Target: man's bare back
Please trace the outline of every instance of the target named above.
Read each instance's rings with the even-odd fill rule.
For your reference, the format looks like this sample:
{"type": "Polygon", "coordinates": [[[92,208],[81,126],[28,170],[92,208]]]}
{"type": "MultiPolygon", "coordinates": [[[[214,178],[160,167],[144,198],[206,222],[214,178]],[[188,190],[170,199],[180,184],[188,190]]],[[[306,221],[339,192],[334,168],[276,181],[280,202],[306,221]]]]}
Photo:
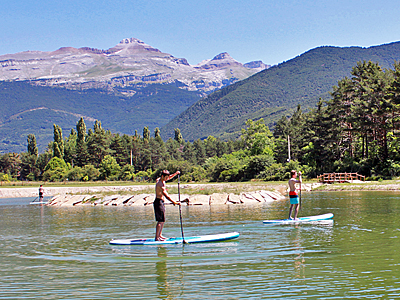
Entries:
{"type": "Polygon", "coordinates": [[[296,187],[295,185],[296,183],[300,183],[300,181],[294,178],[290,178],[288,183],[289,185],[289,190],[292,191],[296,191],[296,187]]]}

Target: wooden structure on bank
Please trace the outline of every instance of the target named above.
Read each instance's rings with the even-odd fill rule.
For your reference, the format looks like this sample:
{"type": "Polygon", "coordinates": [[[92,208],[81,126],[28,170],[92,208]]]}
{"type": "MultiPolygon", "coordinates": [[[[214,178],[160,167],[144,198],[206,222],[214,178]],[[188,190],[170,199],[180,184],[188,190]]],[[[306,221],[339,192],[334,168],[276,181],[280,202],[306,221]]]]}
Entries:
{"type": "Polygon", "coordinates": [[[318,182],[327,183],[345,183],[343,182],[351,183],[355,181],[365,181],[365,176],[361,175],[357,173],[325,173],[316,177],[320,181],[318,182]]]}

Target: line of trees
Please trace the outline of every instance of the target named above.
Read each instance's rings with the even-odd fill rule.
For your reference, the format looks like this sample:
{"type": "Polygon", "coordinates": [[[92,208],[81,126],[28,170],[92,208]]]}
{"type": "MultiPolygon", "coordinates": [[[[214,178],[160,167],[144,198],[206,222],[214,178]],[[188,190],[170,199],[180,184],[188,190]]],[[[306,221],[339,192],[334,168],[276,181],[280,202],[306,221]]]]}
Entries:
{"type": "MultiPolygon", "coordinates": [[[[8,153],[0,156],[0,179],[5,180],[9,179],[30,180],[59,181],[67,180],[76,181],[101,180],[132,180],[155,179],[162,169],[178,170],[182,172],[181,181],[237,181],[268,177],[275,172],[266,172],[267,168],[274,165],[274,146],[272,134],[264,123],[263,118],[257,121],[247,120],[246,128],[242,130],[241,138],[234,141],[223,141],[212,136],[204,140],[199,139],[192,142],[185,141],[179,129],[175,129],[175,137],[164,142],[161,138],[160,131],[157,127],[152,135],[146,126],[141,136],[136,132],[132,135],[113,133],[103,129],[99,121],[95,122],[93,129],[87,130],[83,117],[76,124],[76,129],[72,129],[67,137],[63,138],[62,129],[54,123],[54,138],[44,153],[38,154],[35,135],[29,134],[27,141],[27,152],[21,153],[8,153]]],[[[286,176],[284,167],[281,176],[286,176]]]]}
{"type": "Polygon", "coordinates": [[[155,179],[161,169],[178,170],[182,171],[181,180],[186,181],[242,181],[255,179],[264,180],[286,180],[291,169],[300,169],[309,177],[315,177],[321,173],[334,172],[356,172],[371,177],[391,177],[400,176],[400,63],[395,62],[393,70],[384,70],[376,63],[363,61],[358,63],[351,71],[352,77],[339,80],[338,85],[333,87],[330,99],[326,101],[320,100],[316,108],[304,114],[299,106],[292,116],[281,118],[277,123],[272,134],[262,119],[256,121],[248,120],[242,131],[239,139],[226,141],[210,136],[205,140],[185,141],[179,129],[175,129],[175,137],[164,142],[160,135],[160,131],[157,127],[152,135],[146,126],[142,134],[122,135],[102,129],[101,122],[96,121],[93,128],[88,130],[82,118],[77,122],[76,129],[72,129],[65,139],[62,130],[58,125],[54,125],[54,138],[44,153],[38,154],[35,136],[30,134],[27,140],[27,153],[7,153],[0,156],[0,181],[9,179],[58,181],[65,180],[122,180],[155,179]],[[291,139],[291,159],[288,163],[288,135],[291,139]]]}
{"type": "Polygon", "coordinates": [[[320,100],[316,108],[304,114],[299,106],[291,118],[283,118],[277,122],[274,133],[276,145],[278,149],[276,159],[281,162],[287,157],[284,153],[288,134],[292,139],[292,156],[303,165],[307,166],[307,172],[310,176],[314,177],[321,173],[336,172],[356,172],[371,177],[391,178],[400,175],[400,63],[395,62],[393,70],[382,69],[378,63],[364,61],[359,63],[352,69],[351,78],[344,78],[338,81],[338,85],[333,87],[329,101],[320,100]]]}

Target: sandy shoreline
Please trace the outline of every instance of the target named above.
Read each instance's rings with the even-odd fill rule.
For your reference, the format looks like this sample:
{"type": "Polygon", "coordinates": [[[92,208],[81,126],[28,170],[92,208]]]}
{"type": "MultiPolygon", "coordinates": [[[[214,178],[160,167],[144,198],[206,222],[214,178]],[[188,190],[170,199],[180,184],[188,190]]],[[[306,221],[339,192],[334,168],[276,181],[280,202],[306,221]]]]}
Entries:
{"type": "MultiPolygon", "coordinates": [[[[367,190],[374,191],[400,191],[400,181],[393,183],[381,183],[375,182],[335,184],[305,183],[302,184],[302,190],[308,192],[313,190],[324,191],[363,191],[367,190]]],[[[73,187],[75,186],[57,187],[45,186],[45,196],[51,196],[82,193],[91,194],[106,192],[114,192],[117,194],[120,192],[131,192],[136,193],[146,189],[152,189],[154,185],[131,185],[129,186],[83,186],[73,187]]],[[[0,198],[36,197],[38,196],[38,187],[29,187],[7,188],[0,187],[0,198]]],[[[214,187],[223,189],[224,187],[235,186],[235,184],[221,184],[218,183],[214,184],[181,184],[181,188],[183,189],[187,187],[200,189],[214,187]]],[[[277,185],[271,186],[282,194],[286,194],[287,185],[282,183],[277,185]]],[[[177,187],[177,183],[170,183],[168,187],[177,187]]]]}
{"type": "MultiPolygon", "coordinates": [[[[69,194],[82,193],[93,193],[108,192],[110,191],[118,193],[120,191],[130,191],[134,192],[149,188],[149,185],[135,185],[133,186],[97,186],[75,187],[45,187],[44,196],[52,196],[69,194]]],[[[28,197],[38,197],[38,187],[22,187],[20,188],[0,188],[0,198],[5,198],[28,197]]]]}
{"type": "MultiPolygon", "coordinates": [[[[137,193],[143,190],[154,190],[154,184],[149,184],[145,185],[130,185],[108,186],[77,186],[53,187],[44,185],[45,190],[44,195],[53,197],[58,195],[75,194],[90,194],[115,192],[117,194],[120,192],[128,192],[137,193]]],[[[201,190],[211,189],[220,190],[228,189],[238,186],[245,191],[251,191],[263,189],[272,190],[277,190],[280,194],[285,194],[287,188],[287,184],[277,184],[273,185],[267,184],[257,184],[253,185],[224,183],[215,183],[201,184],[191,183],[189,184],[180,184],[181,193],[184,193],[186,188],[201,190]]],[[[36,187],[30,187],[0,188],[0,198],[32,197],[38,197],[38,190],[39,186],[36,187]]],[[[173,188],[177,188],[177,183],[168,183],[168,189],[173,188]]],[[[307,188],[305,184],[303,188],[307,188]]],[[[307,189],[311,189],[310,185],[307,189]]]]}

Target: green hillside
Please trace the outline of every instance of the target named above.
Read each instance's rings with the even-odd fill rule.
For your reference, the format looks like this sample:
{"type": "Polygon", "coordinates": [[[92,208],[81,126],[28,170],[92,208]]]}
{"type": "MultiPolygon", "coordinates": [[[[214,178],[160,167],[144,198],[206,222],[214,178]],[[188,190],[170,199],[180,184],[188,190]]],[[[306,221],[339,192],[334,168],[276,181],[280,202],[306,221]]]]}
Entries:
{"type": "Polygon", "coordinates": [[[342,48],[338,47],[321,47],[313,49],[295,58],[254,75],[247,79],[215,92],[197,102],[166,125],[162,130],[163,138],[169,137],[174,128],[179,128],[184,138],[188,140],[193,140],[199,138],[204,138],[210,135],[225,138],[236,136],[238,131],[243,127],[247,119],[254,119],[263,118],[270,127],[283,115],[290,115],[299,103],[304,110],[315,106],[319,98],[327,98],[333,86],[337,84],[338,80],[346,76],[350,76],[350,72],[357,62],[363,60],[377,62],[384,68],[391,68],[395,60],[400,61],[400,42],[367,48],[355,47],[342,48]]]}
{"type": "Polygon", "coordinates": [[[101,120],[103,128],[119,133],[134,134],[135,129],[141,134],[146,125],[152,132],[156,127],[160,128],[199,99],[198,94],[180,89],[174,85],[151,85],[142,89],[135,87],[136,94],[131,97],[125,97],[106,94],[98,90],[73,91],[61,88],[57,88],[33,86],[26,82],[0,82],[0,153],[26,151],[28,134],[35,134],[40,152],[44,150],[48,143],[53,140],[53,123],[58,125],[63,129],[64,137],[68,135],[71,129],[75,127],[80,117],[84,117],[87,127],[91,128],[95,120],[101,120]]]}
{"type": "Polygon", "coordinates": [[[353,47],[344,48],[334,47],[320,47],[309,51],[295,58],[254,75],[247,79],[236,83],[213,93],[207,97],[201,99],[197,93],[179,89],[178,84],[168,85],[154,84],[144,88],[136,86],[118,91],[120,95],[112,95],[96,90],[73,91],[61,88],[33,86],[26,82],[0,82],[0,153],[26,151],[27,134],[35,134],[41,153],[53,138],[53,123],[60,125],[66,137],[80,118],[83,117],[89,129],[96,119],[102,121],[102,127],[118,133],[134,134],[136,129],[140,134],[146,125],[153,133],[154,127],[160,127],[163,139],[173,137],[175,128],[179,128],[185,139],[192,140],[212,135],[223,138],[236,137],[247,119],[255,119],[263,118],[270,127],[283,115],[290,115],[299,103],[304,110],[314,107],[320,97],[326,98],[339,79],[350,75],[351,68],[356,65],[357,61],[366,60],[377,62],[384,68],[390,68],[395,60],[400,61],[400,42],[367,48],[353,47]],[[130,97],[122,96],[128,93],[135,94],[130,97]]]}

